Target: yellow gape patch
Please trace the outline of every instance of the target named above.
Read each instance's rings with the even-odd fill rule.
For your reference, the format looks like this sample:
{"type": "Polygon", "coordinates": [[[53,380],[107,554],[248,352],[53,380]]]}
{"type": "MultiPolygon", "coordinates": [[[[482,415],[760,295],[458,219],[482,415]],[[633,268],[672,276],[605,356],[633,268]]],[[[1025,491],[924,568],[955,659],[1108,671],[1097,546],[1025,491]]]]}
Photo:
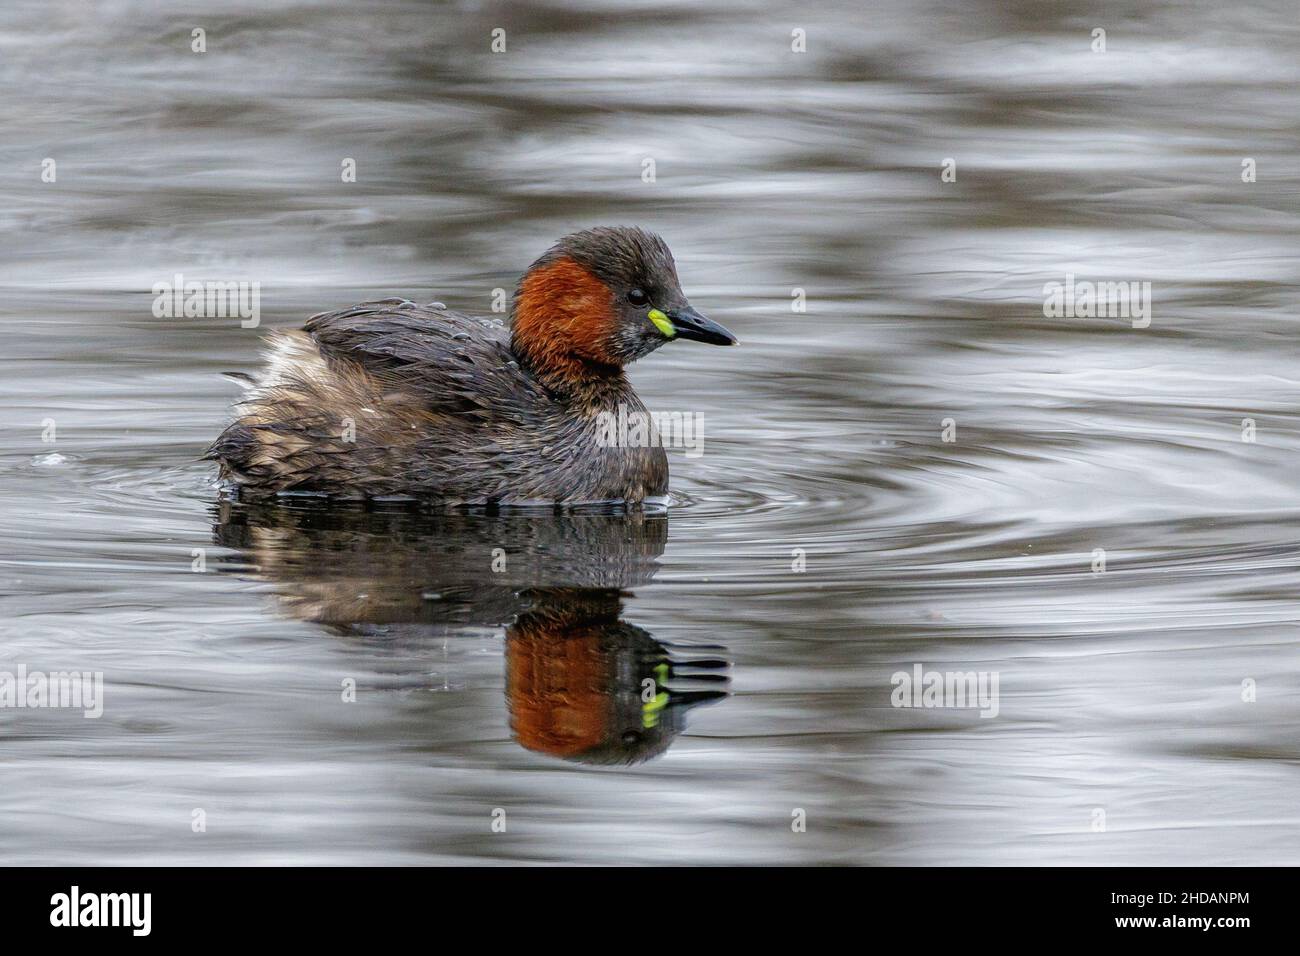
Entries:
{"type": "MultiPolygon", "coordinates": [[[[651,729],[658,725],[660,714],[669,704],[670,696],[666,691],[660,690],[652,700],[642,702],[642,722],[644,728],[651,729]]],[[[667,681],[671,671],[667,664],[661,663],[655,667],[655,686],[656,690],[667,681]]],[[[659,310],[652,310],[652,315],[659,310]]]]}
{"type": "Polygon", "coordinates": [[[670,694],[661,691],[653,699],[642,704],[642,724],[644,729],[651,729],[658,725],[661,712],[668,706],[670,699],[670,694]]]}
{"type": "Polygon", "coordinates": [[[672,338],[677,334],[677,330],[666,314],[657,309],[652,309],[648,312],[648,316],[652,322],[665,337],[672,338]]]}

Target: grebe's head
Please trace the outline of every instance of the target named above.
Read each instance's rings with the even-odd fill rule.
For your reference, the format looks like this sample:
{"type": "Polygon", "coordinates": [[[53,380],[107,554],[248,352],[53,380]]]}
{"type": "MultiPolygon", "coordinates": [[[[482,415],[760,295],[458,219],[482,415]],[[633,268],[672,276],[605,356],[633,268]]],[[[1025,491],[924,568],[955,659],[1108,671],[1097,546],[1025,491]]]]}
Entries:
{"type": "Polygon", "coordinates": [[[661,237],[635,227],[599,227],[565,236],[533,264],[520,280],[513,304],[512,333],[514,348],[542,371],[579,378],[614,371],[672,340],[687,339],[718,345],[735,345],[738,339],[723,327],[693,309],[680,287],[672,255],[661,237]]]}

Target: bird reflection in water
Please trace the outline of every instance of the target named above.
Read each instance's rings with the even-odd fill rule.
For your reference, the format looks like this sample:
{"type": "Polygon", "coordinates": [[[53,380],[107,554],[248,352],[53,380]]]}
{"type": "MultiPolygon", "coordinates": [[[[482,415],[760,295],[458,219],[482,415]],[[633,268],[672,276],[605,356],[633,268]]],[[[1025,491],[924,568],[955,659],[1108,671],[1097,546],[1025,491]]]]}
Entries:
{"type": "Polygon", "coordinates": [[[652,581],[667,539],[668,516],[639,513],[420,513],[412,509],[332,505],[310,502],[257,504],[223,501],[217,505],[213,535],[218,543],[238,551],[241,559],[222,568],[275,584],[278,604],[288,616],[317,623],[345,636],[400,639],[418,646],[468,628],[503,627],[505,636],[506,699],[513,736],[524,748],[588,764],[634,764],[662,754],[685,728],[686,714],[693,706],[727,697],[723,647],[669,645],[621,618],[627,589],[652,581]]]}

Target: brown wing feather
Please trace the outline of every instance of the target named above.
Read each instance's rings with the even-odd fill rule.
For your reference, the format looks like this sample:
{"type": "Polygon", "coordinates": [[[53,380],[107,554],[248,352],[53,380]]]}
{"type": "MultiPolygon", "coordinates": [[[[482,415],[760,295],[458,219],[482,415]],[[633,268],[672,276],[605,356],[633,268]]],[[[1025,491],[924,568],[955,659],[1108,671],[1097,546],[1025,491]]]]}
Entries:
{"type": "Polygon", "coordinates": [[[259,491],[311,490],[343,495],[371,496],[414,492],[468,500],[492,499],[512,495],[563,496],[559,489],[541,488],[538,468],[575,443],[564,436],[579,425],[515,359],[505,327],[438,307],[394,298],[312,316],[302,331],[273,337],[270,368],[240,407],[241,415],[210,448],[208,457],[220,461],[223,475],[259,491]]]}
{"type": "Polygon", "coordinates": [[[418,305],[407,300],[388,299],[312,316],[304,327],[328,362],[352,362],[384,384],[418,395],[430,411],[458,414],[492,412],[496,416],[534,415],[554,402],[544,388],[530,375],[522,372],[510,346],[509,334],[503,325],[431,305],[418,305]]]}

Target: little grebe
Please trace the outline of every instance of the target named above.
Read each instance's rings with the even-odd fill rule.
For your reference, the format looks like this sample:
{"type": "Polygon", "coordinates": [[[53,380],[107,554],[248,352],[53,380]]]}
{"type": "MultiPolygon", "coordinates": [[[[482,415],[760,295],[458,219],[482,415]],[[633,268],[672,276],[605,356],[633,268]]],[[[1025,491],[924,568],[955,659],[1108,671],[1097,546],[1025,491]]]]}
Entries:
{"type": "Polygon", "coordinates": [[[219,462],[221,475],[252,495],[308,491],[346,498],[417,496],[464,504],[619,502],[634,504],[668,493],[668,462],[662,447],[610,447],[598,437],[601,412],[648,413],[623,373],[624,366],[675,338],[733,345],[736,337],[692,308],[680,288],[672,255],[662,239],[637,227],[599,227],[563,237],[527,270],[514,293],[510,327],[431,305],[389,298],[311,317],[302,330],[272,334],[267,369],[249,387],[238,416],[205,455],[219,462]]]}

